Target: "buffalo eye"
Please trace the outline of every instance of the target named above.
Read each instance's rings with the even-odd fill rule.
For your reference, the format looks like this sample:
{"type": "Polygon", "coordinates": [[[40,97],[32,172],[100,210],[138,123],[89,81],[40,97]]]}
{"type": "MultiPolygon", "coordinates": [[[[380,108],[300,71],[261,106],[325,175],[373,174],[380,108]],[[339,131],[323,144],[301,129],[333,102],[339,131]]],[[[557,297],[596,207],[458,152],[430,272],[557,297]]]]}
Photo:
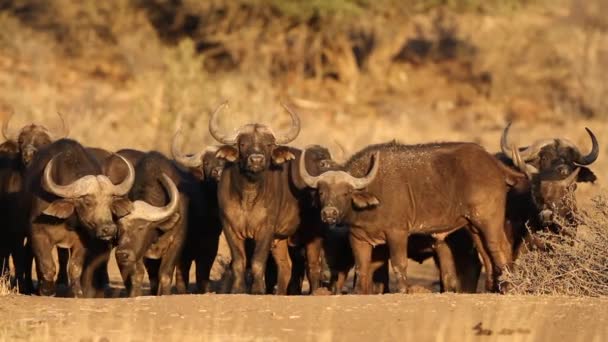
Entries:
{"type": "Polygon", "coordinates": [[[89,207],[93,205],[94,204],[92,199],[90,197],[86,196],[84,196],[82,201],[85,206],[89,207]]]}

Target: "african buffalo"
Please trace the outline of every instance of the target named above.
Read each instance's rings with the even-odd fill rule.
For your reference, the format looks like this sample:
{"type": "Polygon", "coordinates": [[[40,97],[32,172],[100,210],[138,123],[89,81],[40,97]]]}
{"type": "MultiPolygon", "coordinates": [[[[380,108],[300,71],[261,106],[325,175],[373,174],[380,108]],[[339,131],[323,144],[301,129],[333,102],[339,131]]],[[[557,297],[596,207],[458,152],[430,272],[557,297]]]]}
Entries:
{"type": "Polygon", "coordinates": [[[497,158],[507,165],[517,169],[526,174],[530,184],[526,191],[510,191],[508,196],[507,217],[507,229],[511,234],[516,252],[524,237],[529,238],[526,224],[533,232],[545,229],[557,233],[561,231],[560,223],[573,224],[574,212],[576,208],[574,193],[577,182],[594,182],[597,178],[587,166],[596,161],[599,155],[599,145],[597,139],[590,129],[586,128],[592,143],[592,149],[587,155],[583,155],[578,147],[570,141],[562,138],[539,140],[527,147],[519,148],[508,143],[508,135],[511,124],[509,123],[504,130],[501,139],[501,147],[502,153],[497,154],[497,158]]]}
{"type": "MultiPolygon", "coordinates": [[[[477,281],[481,269],[481,265],[471,237],[466,230],[462,229],[454,232],[441,239],[436,238],[430,235],[418,234],[411,234],[408,239],[408,257],[420,263],[432,257],[440,272],[440,291],[474,293],[477,289],[477,281]]],[[[346,226],[329,230],[323,230],[323,251],[326,262],[330,270],[330,278],[329,287],[335,295],[341,292],[349,271],[355,266],[346,226]]],[[[389,283],[388,264],[389,254],[385,244],[373,249],[370,273],[373,275],[374,293],[389,293],[389,283]]],[[[344,167],[332,159],[328,152],[324,160],[314,169],[307,163],[312,150],[307,148],[306,158],[307,162],[306,169],[309,174],[317,175],[325,171],[342,171],[344,167]]],[[[336,142],[344,156],[346,152],[344,147],[336,142]]],[[[317,203],[318,199],[312,202],[317,203]]]]}
{"type": "Polygon", "coordinates": [[[504,166],[478,145],[470,143],[440,143],[417,145],[407,145],[392,142],[384,144],[372,145],[355,154],[344,165],[344,171],[328,171],[318,176],[311,176],[300,162],[300,175],[309,187],[317,189],[322,206],[321,219],[328,224],[347,224],[350,228],[350,240],[354,255],[358,280],[357,289],[358,293],[369,294],[371,289],[370,264],[373,246],[387,243],[393,269],[397,276],[399,292],[406,292],[408,288],[406,280],[408,235],[412,233],[431,234],[437,238],[442,239],[453,231],[466,226],[479,250],[488,251],[491,258],[483,258],[488,273],[487,286],[493,289],[498,289],[497,277],[512,263],[511,247],[504,231],[504,215],[508,185],[516,183],[521,175],[504,166]]]}
{"type": "Polygon", "coordinates": [[[184,247],[179,259],[176,274],[176,286],[181,294],[186,292],[189,281],[189,271],[193,262],[195,263],[196,275],[196,293],[204,293],[209,291],[209,279],[212,266],[218,252],[219,238],[222,231],[217,198],[217,185],[224,169],[225,161],[216,157],[218,147],[209,147],[200,154],[192,156],[181,155],[178,138],[181,132],[177,132],[174,137],[172,143],[172,155],[178,164],[184,166],[189,170],[190,174],[184,174],[184,177],[188,178],[191,185],[190,208],[191,207],[188,233],[184,247]]]}
{"type": "Polygon", "coordinates": [[[0,275],[8,266],[8,257],[12,254],[14,263],[16,280],[22,293],[29,293],[32,287],[30,278],[28,274],[26,261],[29,248],[24,247],[25,231],[19,223],[22,209],[18,207],[18,195],[22,189],[24,173],[38,150],[51,143],[55,139],[67,136],[68,129],[63,117],[59,115],[62,122],[62,132],[56,135],[43,126],[34,124],[30,124],[21,128],[18,133],[11,133],[9,127],[11,115],[4,121],[2,127],[2,133],[6,141],[0,145],[0,215],[3,219],[4,224],[2,241],[0,243],[0,275]]]}
{"type": "Polygon", "coordinates": [[[253,278],[252,293],[263,295],[266,291],[265,277],[266,261],[271,250],[278,269],[277,294],[286,294],[291,275],[291,261],[289,255],[287,238],[294,234],[300,223],[300,213],[299,190],[293,186],[291,177],[297,163],[292,163],[299,151],[283,145],[292,141],[299,135],[300,125],[298,115],[285,106],[292,119],[291,128],[285,133],[275,135],[269,127],[261,124],[249,124],[242,127],[234,134],[229,136],[221,134],[216,123],[219,111],[227,104],[223,103],[211,115],[209,129],[212,136],[223,145],[216,151],[216,157],[225,160],[226,164],[218,188],[218,201],[223,230],[231,250],[233,283],[231,292],[236,293],[246,292],[245,275],[247,260],[244,240],[251,239],[255,240],[255,248],[251,263],[253,278]]]}
{"type": "Polygon", "coordinates": [[[173,274],[186,237],[188,226],[188,207],[189,199],[187,195],[188,185],[183,181],[181,173],[169,159],[157,152],[149,152],[144,155],[135,166],[135,180],[129,195],[129,199],[132,203],[127,213],[118,219],[117,224],[119,229],[117,246],[115,254],[124,281],[130,296],[137,296],[141,294],[141,284],[145,266],[149,276],[152,294],[163,295],[170,294],[173,274]]]}
{"type": "Polygon", "coordinates": [[[110,158],[106,163],[122,163],[126,165],[126,176],[116,185],[102,171],[108,167],[102,165],[78,142],[68,139],[61,139],[50,144],[38,151],[26,172],[21,200],[28,222],[28,238],[31,242],[40,279],[39,292],[43,295],[51,295],[55,293],[55,264],[52,257],[52,250],[56,245],[71,250],[68,268],[72,295],[89,297],[96,294],[94,284],[94,275],[97,269],[108,260],[112,240],[116,238],[117,228],[112,218],[124,216],[130,207],[130,202],[123,197],[129,192],[134,180],[133,166],[125,159],[121,157],[110,158]]]}

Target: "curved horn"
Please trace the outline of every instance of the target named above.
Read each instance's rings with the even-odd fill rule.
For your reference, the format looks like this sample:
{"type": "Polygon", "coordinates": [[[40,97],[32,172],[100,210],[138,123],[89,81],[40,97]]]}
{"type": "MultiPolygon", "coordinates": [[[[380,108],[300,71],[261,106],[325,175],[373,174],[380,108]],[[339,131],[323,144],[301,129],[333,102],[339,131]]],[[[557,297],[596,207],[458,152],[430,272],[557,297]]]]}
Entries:
{"type": "MultiPolygon", "coordinates": [[[[518,147],[516,147],[520,156],[522,160],[527,162],[536,158],[540,150],[545,146],[549,144],[554,143],[554,140],[548,139],[544,140],[540,140],[536,142],[532,145],[520,151],[518,147]]],[[[503,131],[501,138],[501,150],[508,158],[512,153],[510,145],[511,146],[508,142],[508,135],[512,122],[509,122],[503,131]]]]}
{"type": "Polygon", "coordinates": [[[9,123],[14,113],[10,112],[7,117],[3,122],[2,127],[2,134],[5,139],[6,140],[10,140],[9,125],[9,123]]]}
{"type": "Polygon", "coordinates": [[[82,196],[88,193],[90,189],[89,188],[91,181],[95,179],[95,176],[85,176],[67,185],[59,185],[53,180],[52,173],[54,161],[57,156],[54,156],[47,164],[44,169],[42,181],[42,187],[48,192],[63,198],[74,198],[82,196]]]}
{"type": "Polygon", "coordinates": [[[516,146],[512,146],[511,149],[511,158],[515,166],[528,177],[528,180],[532,178],[533,174],[538,173],[538,170],[533,166],[526,163],[525,162],[521,156],[519,151],[516,146]]]}
{"type": "Polygon", "coordinates": [[[299,172],[304,182],[308,187],[313,188],[317,188],[318,182],[319,181],[321,177],[319,176],[316,177],[309,174],[306,168],[305,157],[305,155],[307,148],[304,148],[301,153],[299,163],[299,172]]]}
{"type": "Polygon", "coordinates": [[[229,104],[225,101],[217,107],[211,115],[209,125],[209,131],[213,138],[219,142],[226,145],[232,145],[236,143],[236,139],[238,135],[238,131],[232,136],[227,136],[221,133],[219,130],[217,122],[217,117],[221,110],[229,104]]]}
{"type": "Polygon", "coordinates": [[[179,202],[179,192],[174,182],[164,172],[160,180],[167,191],[169,195],[169,203],[162,207],[158,207],[151,205],[144,201],[135,201],[134,204],[137,217],[152,222],[159,222],[167,219],[178,210],[179,202]]]}
{"type": "Polygon", "coordinates": [[[509,122],[503,131],[501,138],[501,149],[503,153],[507,156],[510,156],[511,150],[510,146],[508,143],[508,133],[510,128],[513,122],[509,122]]]}
{"type": "Polygon", "coordinates": [[[342,144],[337,140],[333,140],[335,145],[338,147],[338,153],[340,154],[332,158],[333,159],[340,163],[344,163],[347,159],[347,153],[346,149],[343,144],[342,144]]]}
{"type": "Polygon", "coordinates": [[[285,133],[280,134],[275,137],[276,144],[286,144],[296,139],[299,134],[301,126],[300,124],[300,120],[297,114],[286,105],[287,104],[282,103],[282,105],[287,112],[289,113],[292,120],[292,124],[290,130],[285,133]]]}
{"type": "Polygon", "coordinates": [[[599,144],[596,137],[590,129],[586,127],[587,128],[585,128],[590,137],[592,141],[592,149],[588,155],[580,157],[577,163],[581,165],[587,165],[591,164],[596,161],[599,155],[599,144]]]}
{"type": "Polygon", "coordinates": [[[186,167],[191,168],[200,168],[203,164],[203,156],[206,150],[204,150],[193,155],[183,155],[180,150],[179,146],[178,139],[181,135],[181,129],[179,129],[173,137],[171,148],[172,156],[174,160],[186,167]]]}
{"type": "Polygon", "coordinates": [[[352,184],[355,189],[362,189],[366,187],[374,180],[377,175],[379,169],[380,153],[379,151],[376,151],[373,156],[372,160],[373,166],[368,175],[362,178],[358,178],[352,177],[352,184]]]}
{"type": "Polygon", "coordinates": [[[116,154],[127,166],[128,170],[128,174],[122,182],[113,186],[112,190],[112,194],[118,196],[124,196],[129,192],[133,185],[135,178],[135,173],[133,165],[125,158],[123,156],[116,154]]]}
{"type": "Polygon", "coordinates": [[[69,127],[62,113],[58,111],[57,114],[61,120],[62,126],[61,134],[57,135],[57,139],[67,138],[69,134],[69,127]]]}
{"type": "Polygon", "coordinates": [[[577,167],[569,176],[564,179],[560,181],[563,185],[568,186],[575,182],[577,178],[580,171],[580,167],[577,167]]]}

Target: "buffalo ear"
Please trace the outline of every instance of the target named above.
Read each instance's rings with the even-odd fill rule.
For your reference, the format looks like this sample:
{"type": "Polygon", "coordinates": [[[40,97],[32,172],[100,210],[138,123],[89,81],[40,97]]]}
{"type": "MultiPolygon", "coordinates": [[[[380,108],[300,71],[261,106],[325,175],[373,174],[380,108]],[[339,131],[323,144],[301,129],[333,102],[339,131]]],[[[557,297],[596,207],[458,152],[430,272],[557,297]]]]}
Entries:
{"type": "Polygon", "coordinates": [[[60,219],[65,219],[71,216],[75,209],[74,204],[68,200],[63,199],[61,200],[57,200],[51,203],[43,212],[43,214],[50,216],[56,217],[60,219]]]}
{"type": "Polygon", "coordinates": [[[290,148],[286,146],[279,146],[272,151],[272,160],[275,165],[280,165],[290,160],[294,160],[295,159],[295,155],[291,152],[290,148]]]}
{"type": "Polygon", "coordinates": [[[359,209],[363,209],[376,206],[380,204],[380,202],[378,198],[372,194],[368,192],[362,191],[355,191],[352,195],[352,201],[355,207],[359,209]]]}
{"type": "Polygon", "coordinates": [[[182,216],[178,213],[174,213],[174,214],[160,224],[159,224],[158,228],[162,231],[165,232],[172,229],[182,216]]]}
{"type": "Polygon", "coordinates": [[[128,215],[129,214],[133,211],[133,204],[130,200],[122,198],[116,200],[114,200],[112,204],[111,209],[112,213],[118,217],[119,218],[121,218],[128,215]]]}
{"type": "Polygon", "coordinates": [[[205,179],[205,173],[201,166],[197,168],[188,168],[189,172],[195,177],[199,180],[204,181],[205,179]]]}
{"type": "Polygon", "coordinates": [[[226,145],[224,145],[219,148],[216,153],[216,158],[225,160],[229,162],[235,162],[238,158],[238,151],[235,147],[226,145]]]}
{"type": "Polygon", "coordinates": [[[585,167],[580,167],[580,171],[577,177],[577,182],[588,182],[592,183],[596,181],[598,179],[595,175],[589,168],[585,167]]]}

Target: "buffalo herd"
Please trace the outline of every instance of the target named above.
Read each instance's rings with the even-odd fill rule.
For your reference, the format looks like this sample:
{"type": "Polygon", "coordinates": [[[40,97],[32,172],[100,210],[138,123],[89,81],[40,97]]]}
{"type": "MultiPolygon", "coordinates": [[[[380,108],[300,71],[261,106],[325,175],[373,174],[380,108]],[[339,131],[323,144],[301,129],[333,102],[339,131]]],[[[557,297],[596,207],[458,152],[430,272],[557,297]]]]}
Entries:
{"type": "Polygon", "coordinates": [[[141,296],[143,280],[147,272],[152,295],[210,291],[210,274],[222,232],[230,249],[231,263],[226,271],[230,293],[275,294],[301,294],[305,277],[311,294],[341,293],[350,270],[355,269],[355,293],[363,294],[411,291],[407,277],[408,258],[420,262],[432,257],[439,270],[441,291],[476,292],[483,265],[486,291],[506,292],[510,285],[500,276],[513,267],[514,259],[529,248],[544,248],[535,236],[540,231],[562,234],[564,225],[576,225],[574,192],[578,182],[593,182],[597,179],[588,166],[598,159],[600,145],[591,130],[586,129],[593,147],[586,155],[573,143],[563,138],[538,140],[525,147],[513,146],[508,139],[510,124],[503,131],[500,153],[490,154],[481,145],[465,142],[448,142],[408,145],[393,141],[364,147],[342,163],[335,161],[327,148],[314,144],[302,150],[288,145],[300,135],[300,118],[290,107],[282,105],[291,119],[291,126],[281,133],[261,123],[246,124],[228,135],[218,128],[218,120],[227,103],[221,104],[210,116],[209,133],[220,144],[189,153],[182,151],[180,131],[172,138],[170,158],[159,152],[125,149],[114,152],[85,145],[68,137],[67,124],[61,134],[54,134],[41,125],[30,124],[11,135],[8,118],[1,128],[6,141],[0,145],[0,206],[2,221],[0,244],[0,273],[8,272],[11,258],[13,262],[13,280],[21,293],[55,296],[58,283],[68,287],[71,297],[101,297],[109,284],[107,267],[113,250],[128,296],[141,296]],[[195,287],[190,287],[189,270],[195,263],[195,287]],[[33,281],[34,264],[37,282],[33,281]]]}

